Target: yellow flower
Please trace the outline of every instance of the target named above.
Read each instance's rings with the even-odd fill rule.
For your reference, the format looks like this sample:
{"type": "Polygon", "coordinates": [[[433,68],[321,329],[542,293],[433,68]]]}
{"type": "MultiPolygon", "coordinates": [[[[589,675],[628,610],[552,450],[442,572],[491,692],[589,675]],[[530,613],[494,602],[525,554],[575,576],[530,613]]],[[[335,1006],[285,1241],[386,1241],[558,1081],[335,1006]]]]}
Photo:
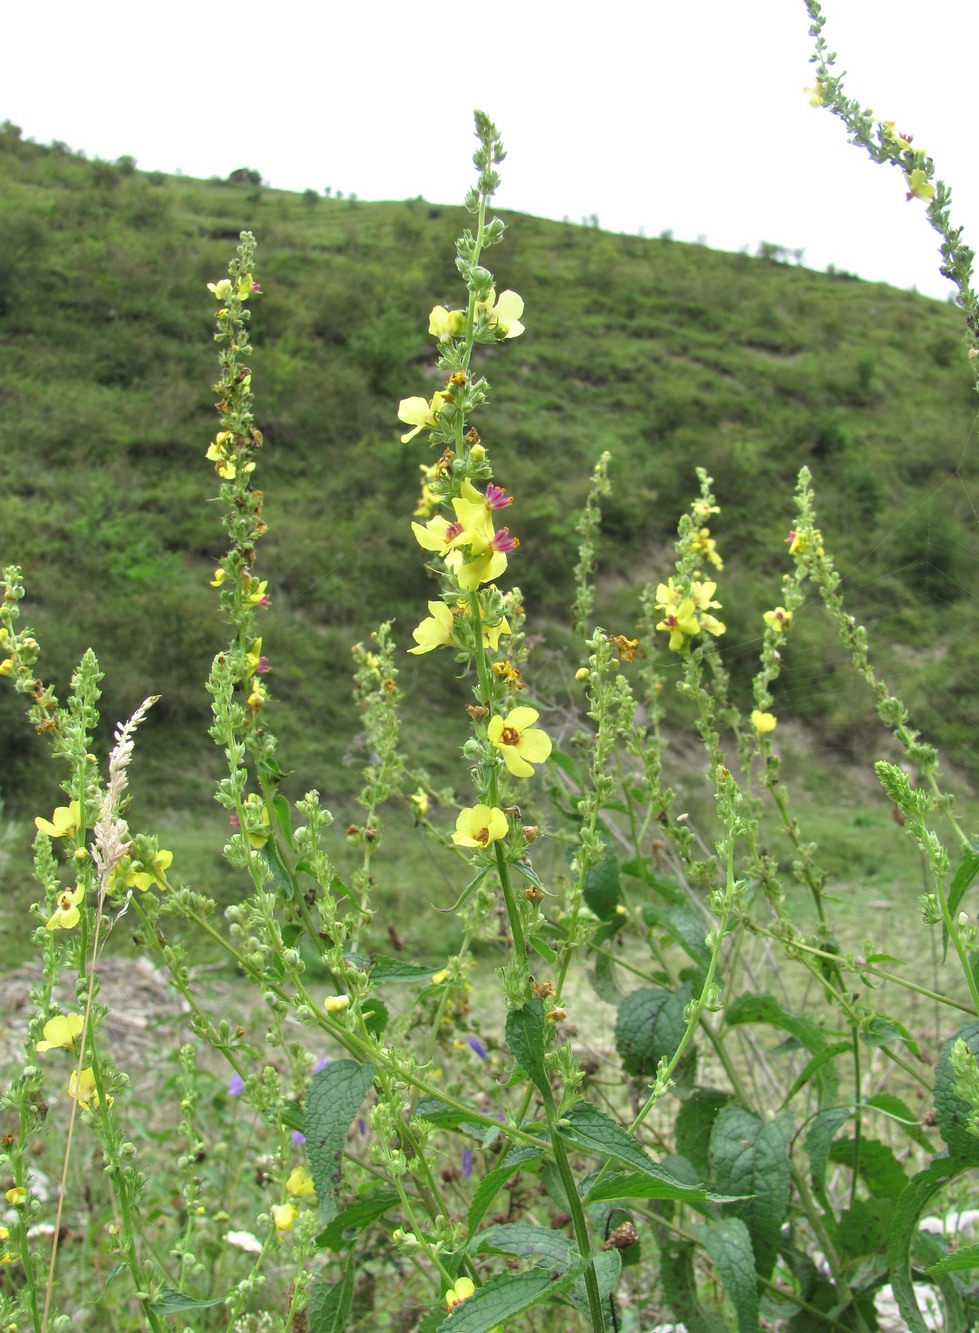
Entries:
{"type": "Polygon", "coordinates": [[[457,1279],[453,1287],[445,1293],[445,1297],[447,1308],[450,1312],[474,1294],[475,1286],[471,1279],[465,1276],[457,1279]]]}
{"type": "Polygon", "coordinates": [[[423,818],[428,814],[430,807],[430,798],[423,788],[419,787],[414,794],[408,796],[408,801],[414,805],[418,813],[418,818],[423,818]]]}
{"type": "Polygon", "coordinates": [[[913,198],[929,199],[935,195],[935,188],[929,181],[925,171],[921,168],[915,168],[909,173],[904,173],[908,189],[906,198],[909,200],[913,198]]]}
{"type": "Polygon", "coordinates": [[[350,1003],[350,997],[347,995],[336,995],[327,997],[324,1003],[324,1007],[328,1013],[333,1014],[341,1013],[347,1009],[350,1003]]]}
{"type": "Polygon", "coordinates": [[[763,735],[772,732],[775,728],[777,724],[777,719],[773,714],[756,709],[752,711],[751,720],[752,725],[759,735],[763,735]]]}
{"type": "Polygon", "coordinates": [[[204,456],[210,461],[215,462],[215,471],[224,479],[234,479],[237,470],[235,461],[227,456],[221,446],[216,442],[211,442],[204,456]]]}
{"type": "Polygon", "coordinates": [[[809,96],[809,103],[811,107],[816,108],[820,107],[824,104],[825,88],[821,83],[817,82],[813,87],[807,87],[803,89],[809,96]]]}
{"type": "Polygon", "coordinates": [[[312,1177],[305,1167],[297,1166],[291,1173],[286,1182],[286,1189],[289,1194],[296,1198],[312,1196],[315,1192],[312,1177]]]}
{"type": "Polygon", "coordinates": [[[81,823],[80,806],[78,800],[73,800],[67,807],[63,806],[55,809],[51,821],[39,817],[35,817],[35,824],[38,830],[53,838],[68,837],[74,836],[81,823]]]}
{"type": "Polygon", "coordinates": [[[216,283],[208,283],[207,288],[215,297],[220,302],[226,301],[230,296],[232,292],[232,285],[229,279],[223,279],[216,283]]]}
{"type": "Polygon", "coordinates": [[[517,777],[532,777],[534,772],[533,765],[543,763],[550,754],[552,746],[550,738],[544,732],[533,727],[540,715],[535,709],[525,706],[519,706],[510,710],[505,720],[498,714],[494,715],[488,724],[487,735],[491,743],[499,749],[510,773],[517,777]]]}
{"type": "MultiPolygon", "coordinates": [[[[100,1103],[93,1067],[89,1067],[81,1070],[80,1078],[73,1069],[69,1080],[68,1097],[77,1100],[78,1104],[84,1108],[91,1106],[96,1108],[100,1103]]],[[[111,1106],[113,1099],[107,1096],[107,1104],[111,1106]]]]}
{"type": "Polygon", "coordinates": [[[769,611],[764,613],[763,618],[766,625],[776,633],[781,633],[791,622],[794,614],[781,606],[776,606],[775,610],[769,611]]]}
{"type": "Polygon", "coordinates": [[[50,931],[56,929],[70,929],[77,925],[80,919],[80,905],[84,899],[85,891],[84,886],[78,882],[72,891],[65,891],[61,893],[57,901],[55,911],[46,923],[46,929],[50,931]]]}
{"type": "Polygon", "coordinates": [[[498,648],[500,637],[504,634],[508,635],[512,633],[511,629],[506,618],[502,617],[500,621],[490,625],[484,621],[482,627],[483,646],[495,652],[498,648]]]}
{"type": "Polygon", "coordinates": [[[723,570],[723,562],[716,548],[716,540],[711,537],[709,528],[705,526],[691,534],[689,544],[691,551],[700,554],[719,570],[723,570]]]}
{"type": "Polygon", "coordinates": [[[444,342],[451,338],[459,335],[465,327],[465,314],[459,310],[448,311],[444,306],[436,306],[431,310],[428,330],[429,334],[444,342]]]}
{"type": "Polygon", "coordinates": [[[226,571],[220,567],[216,570],[215,577],[210,581],[210,585],[216,587],[220,587],[226,579],[226,571]]]}
{"type": "Polygon", "coordinates": [[[58,1048],[74,1049],[76,1039],[81,1034],[83,1027],[83,1018],[81,1014],[70,1013],[53,1017],[45,1024],[43,1030],[43,1040],[36,1042],[36,1051],[43,1052],[58,1048]]]}
{"type": "Polygon", "coordinates": [[[267,580],[263,580],[258,582],[249,578],[245,587],[245,600],[247,604],[252,605],[267,604],[268,600],[266,592],[267,586],[267,580]]]}
{"type": "Polygon", "coordinates": [[[444,602],[430,601],[427,606],[432,616],[419,624],[412,633],[417,645],[407,651],[413,654],[424,654],[440,646],[453,646],[453,634],[452,630],[454,618],[453,612],[444,602]]]}
{"type": "Polygon", "coordinates": [[[486,301],[478,302],[475,307],[477,318],[484,314],[490,328],[495,329],[499,337],[503,340],[519,336],[524,332],[524,326],[520,321],[524,308],[523,299],[516,293],[510,290],[503,291],[498,298],[493,289],[486,301]]]}
{"type": "Polygon", "coordinates": [[[27,1191],[22,1187],[16,1186],[7,1190],[4,1197],[8,1203],[13,1207],[22,1207],[26,1201],[27,1197],[27,1191]]]}
{"type": "Polygon", "coordinates": [[[172,863],[173,855],[169,850],[160,849],[152,857],[150,863],[136,862],[144,867],[142,870],[131,869],[127,874],[125,882],[127,886],[134,887],[143,893],[155,884],[163,888],[170,888],[165,873],[172,863]]]}
{"type": "Polygon", "coordinates": [[[271,1209],[272,1219],[277,1233],[281,1236],[284,1232],[292,1230],[294,1222],[299,1216],[299,1211],[294,1204],[289,1203],[282,1205],[273,1205],[271,1209]]]}
{"type": "MultiPolygon", "coordinates": [[[[669,649],[677,652],[683,647],[687,637],[692,637],[700,631],[700,624],[695,615],[695,606],[692,599],[687,598],[673,605],[664,606],[665,614],[663,620],[656,625],[657,630],[669,631],[669,649]]],[[[660,585],[657,591],[657,599],[659,603],[660,594],[665,591],[665,585],[660,585]]]]}
{"type": "Polygon", "coordinates": [[[461,809],[457,818],[456,829],[452,836],[453,842],[460,846],[478,848],[486,848],[490,843],[504,838],[509,830],[507,818],[501,809],[480,804],[474,807],[461,809]]]}
{"type": "Polygon", "coordinates": [[[437,390],[430,403],[421,397],[412,397],[401,400],[398,411],[398,419],[414,428],[401,436],[401,443],[407,443],[424,428],[435,429],[438,424],[438,417],[445,403],[450,400],[449,395],[437,390]]]}

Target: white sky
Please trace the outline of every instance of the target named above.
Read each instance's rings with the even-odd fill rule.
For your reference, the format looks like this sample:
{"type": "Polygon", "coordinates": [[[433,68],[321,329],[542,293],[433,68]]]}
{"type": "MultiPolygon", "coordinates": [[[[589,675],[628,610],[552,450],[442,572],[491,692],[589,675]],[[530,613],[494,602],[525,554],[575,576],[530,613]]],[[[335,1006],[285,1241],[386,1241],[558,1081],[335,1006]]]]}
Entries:
{"type": "MultiPolygon", "coordinates": [[[[459,203],[472,180],[471,109],[477,105],[498,122],[508,153],[498,206],[574,222],[595,213],[605,229],[704,240],[715,248],[755,251],[761,239],[804,251],[807,266],[839,268],[944,298],[952,287],[937,274],[937,242],[919,201],[905,202],[900,172],[876,166],[846,142],[841,122],[809,107],[803,88],[814,81],[803,0],[488,0],[476,5],[389,0],[301,3],[296,0],[174,0],[162,7],[131,0],[32,0],[5,6],[0,113],[41,144],[56,138],[101,159],[131,154],[141,167],[207,178],[247,164],[280,189],[330,188],[365,199],[424,198],[459,203]]],[[[954,193],[954,216],[974,246],[979,240],[975,97],[967,73],[979,43],[979,2],[969,0],[825,0],[828,39],[848,74],[847,91],[929,151],[954,193]]]]}

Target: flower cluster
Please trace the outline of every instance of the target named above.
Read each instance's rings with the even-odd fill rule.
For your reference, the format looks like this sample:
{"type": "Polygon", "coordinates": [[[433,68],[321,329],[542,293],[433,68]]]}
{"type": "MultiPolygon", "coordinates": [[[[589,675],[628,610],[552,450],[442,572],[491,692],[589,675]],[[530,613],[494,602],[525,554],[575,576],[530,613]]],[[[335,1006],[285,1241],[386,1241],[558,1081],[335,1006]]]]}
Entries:
{"type": "Polygon", "coordinates": [[[672,577],[665,583],[658,584],[654,605],[665,613],[656,628],[670,633],[669,646],[671,651],[681,651],[690,640],[703,631],[716,637],[725,632],[726,626],[711,614],[712,610],[719,609],[720,603],[714,599],[716,582],[692,580],[688,585],[677,586],[672,577]]]}

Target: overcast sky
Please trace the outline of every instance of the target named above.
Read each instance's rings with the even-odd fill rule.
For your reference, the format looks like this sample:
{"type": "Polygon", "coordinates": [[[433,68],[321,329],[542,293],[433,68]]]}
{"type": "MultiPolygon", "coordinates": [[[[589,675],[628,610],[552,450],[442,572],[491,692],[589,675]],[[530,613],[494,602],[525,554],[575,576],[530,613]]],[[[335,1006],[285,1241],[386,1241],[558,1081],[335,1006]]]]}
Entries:
{"type": "MultiPolygon", "coordinates": [[[[905,202],[900,172],[875,166],[847,143],[840,122],[810,108],[803,87],[813,82],[807,17],[802,0],[615,0],[586,5],[564,0],[485,0],[481,5],[421,4],[418,0],[300,3],[293,0],[173,0],[162,8],[125,0],[35,0],[6,6],[0,112],[40,143],[58,139],[105,160],[131,153],[142,169],[221,177],[240,165],[254,167],[272,186],[295,190],[331,188],[366,199],[424,198],[459,203],[471,181],[471,110],[478,105],[497,121],[508,151],[499,207],[577,222],[593,213],[606,229],[704,240],[715,248],[756,250],[761,240],[804,250],[807,266],[839,268],[944,298],[952,287],[937,274],[937,243],[920,201],[905,202]]],[[[954,214],[974,247],[979,239],[979,177],[971,62],[979,48],[979,1],[970,0],[825,0],[828,39],[848,74],[847,91],[926,149],[953,190],[954,214]]],[[[496,263],[505,282],[505,254],[496,263]]]]}

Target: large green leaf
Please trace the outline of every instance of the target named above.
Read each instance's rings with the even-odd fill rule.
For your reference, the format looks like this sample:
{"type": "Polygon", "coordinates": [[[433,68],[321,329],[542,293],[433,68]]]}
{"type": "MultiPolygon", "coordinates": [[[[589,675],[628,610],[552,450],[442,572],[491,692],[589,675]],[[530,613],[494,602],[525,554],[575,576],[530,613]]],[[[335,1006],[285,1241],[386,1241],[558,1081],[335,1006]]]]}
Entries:
{"type": "Polygon", "coordinates": [[[560,1231],[527,1222],[523,1223],[503,1223],[492,1226],[480,1234],[474,1247],[478,1252],[487,1249],[497,1249],[524,1259],[536,1265],[558,1272],[564,1272],[578,1256],[568,1237],[560,1231]]]}
{"type": "Polygon", "coordinates": [[[495,1198],[511,1176],[523,1166],[532,1165],[541,1159],[542,1152],[527,1145],[517,1145],[509,1150],[499,1165],[482,1179],[473,1196],[467,1219],[468,1234],[471,1238],[495,1198]]]}
{"type": "Polygon", "coordinates": [[[584,899],[590,910],[602,921],[608,921],[614,917],[621,898],[621,891],[617,858],[610,846],[606,843],[603,848],[601,859],[587,870],[583,886],[584,899]]]}
{"type": "Polygon", "coordinates": [[[615,1033],[616,1047],[627,1073],[640,1077],[653,1077],[661,1059],[673,1057],[687,1029],[683,1011],[690,998],[690,987],[685,987],[677,992],[656,988],[641,988],[626,995],[619,1006],[615,1033]]]}
{"type": "Polygon", "coordinates": [[[370,1064],[361,1065],[352,1060],[344,1059],[331,1062],[313,1076],[305,1103],[304,1128],[307,1152],[317,1197],[321,1204],[338,1190],[342,1179],[341,1163],[347,1132],[372,1085],[375,1070],[370,1064]]]}
{"type": "Polygon", "coordinates": [[[972,1244],[961,1247],[929,1266],[927,1272],[935,1275],[939,1274],[973,1270],[979,1267],[979,1244],[972,1244]]]}
{"type": "Polygon", "coordinates": [[[911,1180],[891,1211],[887,1254],[891,1284],[901,1313],[911,1333],[928,1333],[928,1328],[922,1316],[915,1297],[911,1269],[911,1248],[917,1234],[919,1217],[930,1199],[964,1169],[961,1163],[942,1157],[935,1160],[911,1180]]]}
{"type": "Polygon", "coordinates": [[[342,1280],[332,1286],[328,1286],[321,1274],[317,1274],[312,1286],[307,1313],[310,1333],[344,1333],[351,1314],[355,1287],[355,1260],[353,1252],[347,1262],[342,1280]]]}
{"type": "Polygon", "coordinates": [[[739,1333],[758,1333],[759,1306],[754,1254],[747,1226],[738,1217],[725,1217],[714,1226],[701,1226],[696,1229],[736,1310],[739,1333]]]}
{"type": "Polygon", "coordinates": [[[392,1208],[400,1205],[401,1198],[396,1189],[384,1185],[362,1194],[334,1217],[326,1228],[316,1236],[317,1247],[338,1251],[352,1244],[366,1226],[392,1208]]]}
{"type": "Polygon", "coordinates": [[[879,1141],[863,1136],[858,1140],[854,1138],[837,1139],[830,1147],[830,1160],[852,1168],[856,1166],[873,1197],[880,1199],[897,1199],[907,1186],[908,1178],[903,1168],[891,1148],[879,1141]]]}
{"type": "MultiPolygon", "coordinates": [[[[738,997],[729,1005],[725,1013],[725,1022],[730,1027],[750,1023],[764,1023],[787,1032],[806,1048],[815,1057],[822,1056],[829,1044],[824,1031],[814,1020],[783,1005],[773,995],[749,993],[738,997]]],[[[835,1100],[838,1079],[831,1057],[812,1064],[811,1075],[816,1079],[821,1107],[835,1100]]]]}
{"type": "Polygon", "coordinates": [[[660,1279],[665,1299],[677,1323],[682,1324],[688,1333],[729,1333],[726,1323],[717,1316],[704,1310],[700,1303],[693,1261],[695,1247],[691,1244],[675,1242],[661,1247],[660,1279]]]}
{"type": "Polygon", "coordinates": [[[683,1103],[677,1115],[674,1128],[676,1154],[688,1159],[706,1178],[709,1170],[709,1149],[710,1137],[714,1122],[721,1109],[732,1101],[731,1093],[711,1088],[697,1088],[683,1103]]]}
{"type": "Polygon", "coordinates": [[[583,1101],[576,1104],[559,1125],[559,1132],[564,1139],[585,1151],[611,1157],[653,1178],[674,1180],[651,1159],[632,1134],[588,1102],[583,1101]]]}
{"type": "Polygon", "coordinates": [[[692,1186],[671,1175],[664,1167],[658,1166],[655,1175],[648,1171],[640,1172],[609,1173],[604,1175],[598,1184],[587,1190],[586,1196],[589,1203],[632,1198],[680,1200],[693,1204],[733,1202],[737,1196],[722,1195],[706,1189],[701,1185],[692,1186]]]}
{"type": "MultiPolygon", "coordinates": [[[[970,847],[965,850],[948,890],[948,905],[949,915],[955,917],[965,894],[979,872],[979,847],[970,847]]],[[[947,955],[948,937],[947,928],[943,923],[943,963],[947,955]]]]}
{"type": "Polygon", "coordinates": [[[825,1180],[831,1145],[841,1126],[850,1118],[851,1112],[847,1106],[838,1106],[819,1112],[813,1119],[804,1139],[803,1146],[810,1159],[812,1183],[818,1199],[828,1213],[833,1212],[825,1193],[825,1180]]]}
{"type": "Polygon", "coordinates": [[[569,1273],[554,1281],[548,1272],[537,1267],[524,1272],[499,1274],[480,1287],[462,1304],[456,1307],[438,1327],[438,1333],[490,1333],[496,1326],[569,1289],[573,1280],[569,1273]]]}
{"type": "Polygon", "coordinates": [[[675,904],[665,911],[658,911],[650,905],[644,905],[643,916],[646,923],[667,932],[671,937],[704,972],[709,967],[711,955],[705,941],[705,921],[687,902],[675,904]]]}
{"type": "Polygon", "coordinates": [[[515,1059],[540,1092],[547,1106],[553,1108],[554,1100],[544,1062],[546,1039],[546,1031],[543,1002],[538,999],[531,999],[520,1010],[512,1010],[508,1015],[506,1025],[506,1041],[515,1059]]]}
{"type": "Polygon", "coordinates": [[[224,1304],[226,1296],[208,1299],[197,1299],[185,1296],[176,1290],[165,1287],[157,1300],[151,1303],[150,1307],[157,1315],[165,1315],[178,1314],[193,1310],[203,1309],[224,1304]]]}
{"type": "Polygon", "coordinates": [[[952,1048],[959,1039],[966,1042],[973,1055],[979,1054],[979,1020],[971,1020],[950,1036],[943,1045],[935,1070],[934,1095],[939,1130],[952,1155],[974,1164],[979,1163],[979,1138],[969,1130],[971,1110],[969,1103],[954,1090],[955,1076],[950,1057],[952,1048]]]}
{"type": "Polygon", "coordinates": [[[744,1221],[751,1235],[757,1271],[764,1278],[771,1278],[778,1249],[781,1226],[787,1216],[791,1176],[790,1145],[793,1132],[793,1120],[785,1114],[767,1122],[740,1106],[730,1106],[721,1110],[716,1119],[711,1139],[711,1156],[715,1185],[723,1193],[754,1196],[729,1207],[744,1221]]]}
{"type": "Polygon", "coordinates": [[[865,1105],[879,1111],[891,1121],[897,1123],[912,1140],[931,1154],[934,1150],[934,1145],[923,1128],[918,1118],[902,1099],[890,1093],[880,1093],[867,1098],[865,1105]]]}

